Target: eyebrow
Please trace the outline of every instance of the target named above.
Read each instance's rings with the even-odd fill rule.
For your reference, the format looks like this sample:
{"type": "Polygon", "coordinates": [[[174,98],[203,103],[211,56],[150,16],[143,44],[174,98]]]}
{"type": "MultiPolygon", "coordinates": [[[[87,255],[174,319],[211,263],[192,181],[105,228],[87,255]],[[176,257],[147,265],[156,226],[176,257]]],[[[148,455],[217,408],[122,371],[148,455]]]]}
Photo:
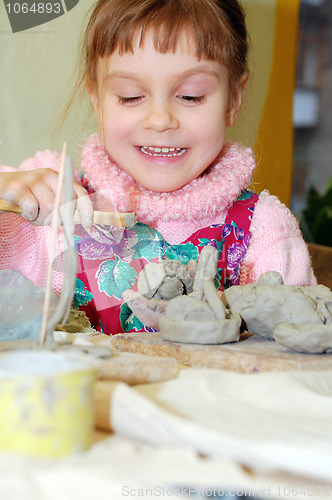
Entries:
{"type": "MultiPolygon", "coordinates": [[[[202,65],[197,67],[178,74],[175,76],[178,78],[183,78],[185,79],[195,75],[206,74],[215,77],[220,80],[220,76],[217,72],[210,69],[202,65]]],[[[115,71],[117,70],[109,72],[106,76],[106,81],[112,80],[116,78],[120,78],[140,80],[140,78],[135,74],[128,71],[115,71]]]]}

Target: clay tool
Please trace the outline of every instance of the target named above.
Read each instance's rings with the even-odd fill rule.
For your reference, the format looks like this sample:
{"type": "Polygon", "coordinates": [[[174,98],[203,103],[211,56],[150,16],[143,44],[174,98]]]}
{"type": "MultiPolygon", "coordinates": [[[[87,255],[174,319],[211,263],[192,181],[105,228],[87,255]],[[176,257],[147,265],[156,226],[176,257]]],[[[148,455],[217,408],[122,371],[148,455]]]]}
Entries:
{"type": "MultiPolygon", "coordinates": [[[[51,230],[51,241],[49,255],[49,262],[42,317],[42,322],[40,334],[40,345],[44,344],[48,333],[50,336],[58,323],[64,324],[68,316],[70,311],[75,288],[77,261],[74,239],[75,224],[81,224],[78,212],[73,210],[74,186],[73,166],[71,158],[66,156],[66,143],[64,143],[60,163],[57,188],[54,205],[52,213],[51,230]],[[61,222],[65,242],[64,277],[64,281],[57,308],[50,318],[50,305],[53,270],[53,266],[56,255],[55,254],[57,243],[58,229],[61,222]]],[[[94,211],[93,223],[91,228],[86,229],[89,234],[92,227],[96,230],[103,233],[108,233],[112,230],[112,226],[132,227],[136,221],[136,213],[123,213],[94,211]]],[[[18,214],[22,213],[22,209],[18,206],[11,203],[6,200],[0,200],[0,210],[13,212],[18,214]]]]}
{"type": "MultiPolygon", "coordinates": [[[[112,212],[94,211],[93,216],[93,224],[99,225],[118,226],[131,227],[136,221],[136,216],[135,212],[122,213],[118,212],[112,212]]],[[[80,219],[79,215],[77,211],[75,211],[74,216],[74,222],[80,224],[80,219]]]]}
{"type": "Polygon", "coordinates": [[[6,200],[2,199],[0,199],[0,210],[3,211],[8,212],[21,213],[22,211],[20,207],[11,203],[6,200]]]}
{"type": "MultiPolygon", "coordinates": [[[[64,295],[69,300],[71,306],[71,298],[67,297],[68,285],[67,273],[65,273],[65,278],[58,306],[52,318],[49,318],[50,299],[52,286],[53,266],[53,262],[55,258],[55,253],[59,221],[58,216],[64,188],[65,163],[66,157],[66,143],[64,143],[62,151],[57,188],[55,197],[54,208],[52,213],[51,232],[51,242],[47,278],[45,292],[45,297],[43,306],[42,321],[40,336],[40,342],[41,346],[45,342],[47,333],[50,333],[55,327],[58,322],[58,319],[62,320],[67,318],[69,311],[68,306],[63,303],[64,295]],[[54,316],[57,319],[54,321],[54,316]]],[[[76,254],[73,260],[71,253],[66,252],[65,263],[65,272],[69,258],[74,267],[70,271],[69,276],[74,273],[76,274],[76,254]]],[[[72,233],[69,235],[72,239],[73,228],[68,228],[68,224],[64,227],[65,233],[68,239],[68,233],[72,233]]],[[[66,214],[63,214],[64,225],[66,225],[66,214]]],[[[71,195],[73,191],[72,182],[68,184],[71,189],[71,195]]],[[[75,252],[73,243],[72,246],[72,251],[75,252]]],[[[63,207],[66,208],[66,202],[63,207]]],[[[68,201],[65,198],[64,202],[68,201]]]]}
{"type": "MultiPolygon", "coordinates": [[[[123,213],[117,212],[110,212],[96,211],[95,209],[93,217],[93,223],[98,225],[121,226],[131,227],[136,221],[136,216],[134,212],[123,213]]],[[[4,199],[0,199],[0,211],[11,212],[19,214],[22,213],[22,209],[18,206],[11,203],[4,199]]],[[[74,213],[74,222],[80,224],[80,219],[79,215],[76,210],[74,213]]]]}

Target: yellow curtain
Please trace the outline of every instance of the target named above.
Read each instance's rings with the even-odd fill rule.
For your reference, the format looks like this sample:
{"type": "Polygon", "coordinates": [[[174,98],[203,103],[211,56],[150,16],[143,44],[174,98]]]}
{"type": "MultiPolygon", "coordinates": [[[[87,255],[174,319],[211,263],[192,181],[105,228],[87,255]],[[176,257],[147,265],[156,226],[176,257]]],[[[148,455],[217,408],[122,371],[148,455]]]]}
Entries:
{"type": "MultiPolygon", "coordinates": [[[[254,180],[256,190],[268,189],[270,193],[278,196],[281,201],[288,205],[290,201],[292,182],[293,147],[292,103],[295,84],[299,8],[300,0],[276,0],[275,7],[274,37],[272,59],[272,63],[263,111],[260,119],[255,147],[255,153],[257,157],[258,167],[254,180]]],[[[251,0],[247,0],[249,9],[251,0]]]]}

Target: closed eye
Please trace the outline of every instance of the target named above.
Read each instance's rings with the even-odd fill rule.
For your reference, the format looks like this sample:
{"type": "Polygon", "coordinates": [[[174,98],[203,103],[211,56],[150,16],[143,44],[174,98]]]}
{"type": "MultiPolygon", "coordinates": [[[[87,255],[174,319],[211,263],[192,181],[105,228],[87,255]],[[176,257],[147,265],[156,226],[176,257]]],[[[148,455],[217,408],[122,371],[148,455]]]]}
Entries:
{"type": "Polygon", "coordinates": [[[143,96],[136,96],[128,97],[118,96],[118,102],[122,104],[133,104],[137,103],[143,99],[145,97],[143,96]]]}
{"type": "Polygon", "coordinates": [[[205,96],[198,96],[182,95],[178,95],[177,97],[182,100],[188,103],[197,104],[199,104],[205,102],[206,100],[205,96]]]}

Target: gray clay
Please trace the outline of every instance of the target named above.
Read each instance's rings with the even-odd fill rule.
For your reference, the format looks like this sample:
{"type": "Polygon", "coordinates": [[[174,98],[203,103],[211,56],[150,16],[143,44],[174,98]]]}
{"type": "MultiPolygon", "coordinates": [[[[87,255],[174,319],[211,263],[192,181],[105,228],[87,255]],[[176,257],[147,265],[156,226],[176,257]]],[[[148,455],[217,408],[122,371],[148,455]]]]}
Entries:
{"type": "Polygon", "coordinates": [[[277,342],[287,347],[296,351],[301,352],[317,354],[327,352],[332,352],[332,325],[322,324],[310,325],[312,324],[303,325],[287,323],[279,324],[274,333],[274,337],[277,342]]]}
{"type": "Polygon", "coordinates": [[[281,276],[274,272],[263,273],[258,282],[243,286],[232,286],[223,293],[223,300],[233,313],[237,312],[244,319],[248,331],[269,339],[274,339],[286,346],[301,352],[325,352],[332,347],[332,293],[330,289],[322,285],[310,286],[288,286],[283,284],[281,276]]]}
{"type": "Polygon", "coordinates": [[[226,290],[223,295],[224,299],[231,310],[241,315],[245,322],[247,330],[251,333],[257,334],[263,337],[270,339],[274,338],[273,332],[278,325],[282,323],[310,324],[321,324],[322,322],[315,303],[312,299],[304,294],[301,290],[294,287],[282,285],[271,286],[265,285],[260,285],[256,283],[243,286],[233,286],[226,290]]]}
{"type": "Polygon", "coordinates": [[[323,285],[317,285],[315,286],[311,286],[301,287],[302,292],[309,297],[314,301],[316,305],[317,311],[323,323],[328,325],[332,323],[332,294],[331,290],[327,287],[323,285]]]}
{"type": "Polygon", "coordinates": [[[218,294],[214,284],[214,277],[216,273],[218,251],[213,246],[207,246],[202,249],[199,260],[195,279],[193,285],[193,291],[188,295],[183,295],[173,298],[168,304],[165,310],[165,315],[161,317],[159,324],[159,329],[164,340],[187,343],[212,344],[217,344],[238,341],[240,334],[241,318],[238,314],[227,311],[218,294]]]}
{"type": "Polygon", "coordinates": [[[216,344],[237,341],[240,335],[240,329],[243,318],[248,331],[268,339],[274,340],[287,347],[300,352],[315,353],[332,352],[332,291],[323,285],[301,287],[285,285],[279,272],[272,271],[262,274],[257,282],[243,286],[233,286],[225,290],[221,301],[213,283],[217,267],[217,250],[211,246],[205,246],[202,251],[198,262],[195,280],[191,278],[187,266],[178,261],[166,261],[162,264],[149,264],[140,274],[138,290],[149,298],[170,300],[158,325],[163,339],[176,342],[208,344],[216,344]]]}
{"type": "Polygon", "coordinates": [[[185,293],[188,294],[192,292],[193,288],[194,279],[189,273],[188,267],[180,261],[172,260],[167,260],[163,263],[166,274],[169,276],[176,276],[183,284],[185,293]]]}
{"type": "Polygon", "coordinates": [[[158,299],[169,300],[180,295],[185,295],[191,293],[193,289],[194,278],[190,276],[187,266],[180,261],[167,259],[161,263],[148,263],[139,274],[137,285],[139,293],[150,299],[158,299]]]}
{"type": "Polygon", "coordinates": [[[241,319],[239,315],[230,315],[229,319],[208,321],[182,320],[177,322],[173,320],[169,320],[166,316],[163,316],[160,321],[160,331],[164,340],[175,342],[201,344],[221,344],[238,341],[240,334],[241,319]]]}
{"type": "Polygon", "coordinates": [[[156,295],[153,297],[158,298],[165,300],[170,300],[173,298],[184,294],[184,286],[182,282],[176,277],[166,276],[163,282],[159,288],[156,295]]]}
{"type": "Polygon", "coordinates": [[[187,321],[188,320],[203,322],[211,321],[215,320],[215,316],[211,308],[208,303],[202,300],[195,299],[195,297],[187,296],[177,297],[171,300],[167,306],[167,317],[172,319],[175,322],[187,321]]]}
{"type": "Polygon", "coordinates": [[[142,270],[139,274],[138,279],[137,285],[139,293],[145,296],[149,299],[153,297],[156,293],[158,289],[161,285],[166,275],[163,265],[159,263],[148,263],[142,270]]]}

